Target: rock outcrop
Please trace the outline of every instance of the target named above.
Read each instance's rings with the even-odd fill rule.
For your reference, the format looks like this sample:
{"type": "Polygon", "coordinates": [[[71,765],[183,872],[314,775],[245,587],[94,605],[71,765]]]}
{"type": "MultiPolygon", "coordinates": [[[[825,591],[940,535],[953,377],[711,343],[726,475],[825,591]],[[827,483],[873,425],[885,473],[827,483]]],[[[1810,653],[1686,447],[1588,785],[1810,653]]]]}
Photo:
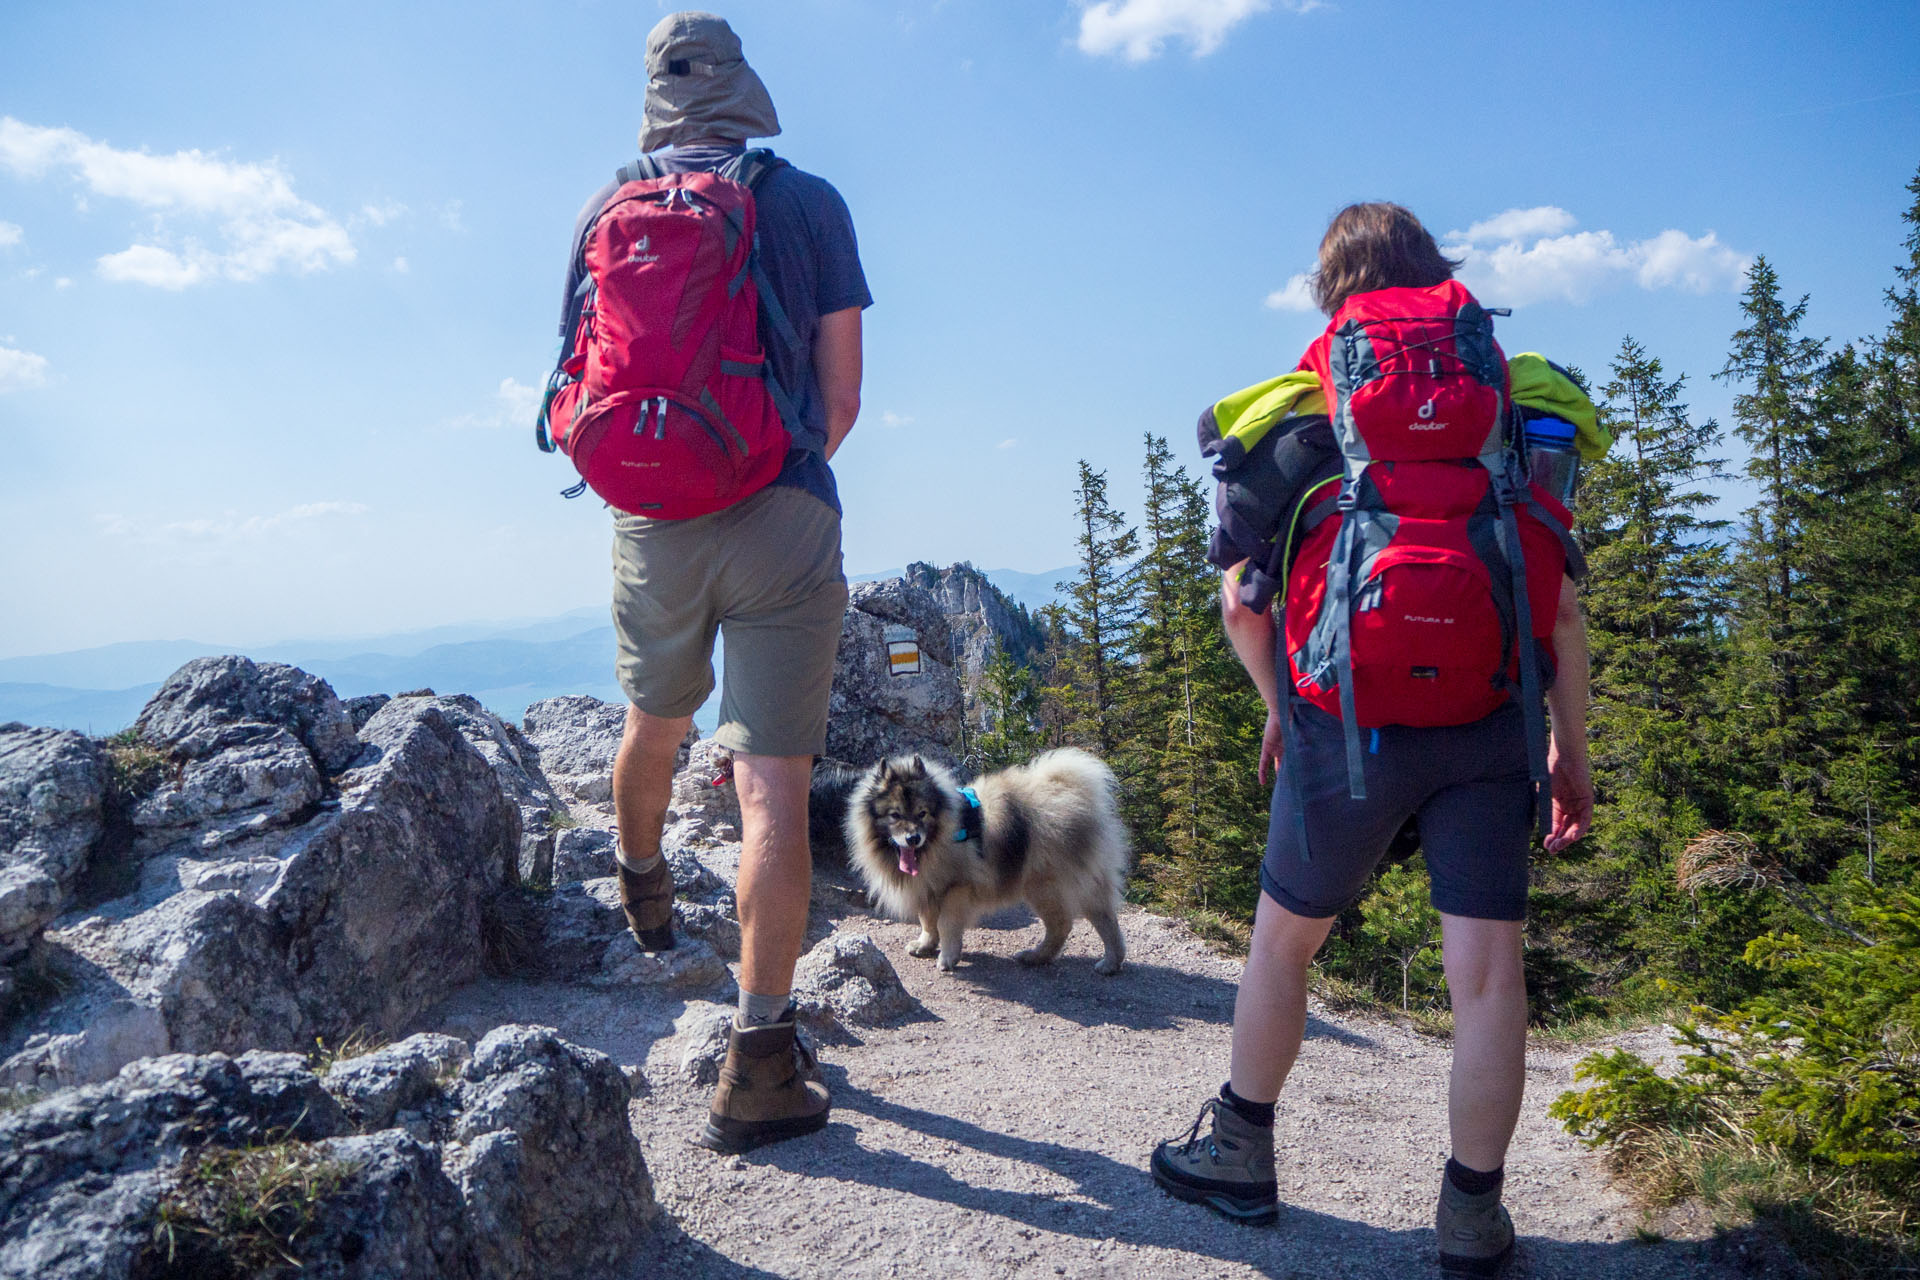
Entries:
{"type": "Polygon", "coordinates": [[[946,764],[956,763],[962,737],[963,694],[958,676],[951,628],[938,602],[928,591],[897,578],[853,584],[841,635],[830,702],[826,755],[861,765],[901,752],[918,752],[946,764]],[[902,628],[919,646],[919,672],[898,675],[889,659],[888,627],[902,628]]]}
{"type": "Polygon", "coordinates": [[[176,773],[135,807],[136,849],[144,850],[133,892],[57,920],[41,942],[63,996],[17,1020],[0,1043],[0,1084],[45,1087],[104,1079],[134,1057],[164,1053],[303,1047],[359,1029],[386,1035],[482,970],[482,903],[517,879],[521,815],[455,717],[433,699],[401,698],[382,706],[347,750],[352,723],[329,689],[292,669],[220,658],[190,665],[165,686],[138,724],[147,741],[179,753],[176,773]],[[296,749],[325,788],[321,798],[290,812],[263,780],[277,776],[262,761],[291,761],[296,749]],[[352,766],[328,777],[321,770],[344,759],[352,766]]]}
{"type": "Polygon", "coordinates": [[[553,882],[556,841],[556,810],[564,814],[565,808],[543,774],[538,752],[520,730],[500,719],[469,695],[461,694],[428,698],[449,718],[492,769],[503,791],[518,809],[522,819],[518,871],[520,882],[541,887],[553,882]]]}
{"type": "Polygon", "coordinates": [[[985,664],[997,649],[1021,665],[1029,665],[1045,646],[1045,635],[1029,613],[1011,600],[970,563],[960,562],[943,569],[918,562],[908,565],[904,574],[906,582],[931,594],[947,618],[952,634],[957,669],[970,700],[977,695],[985,664]]]}
{"type": "MultiPolygon", "coordinates": [[[[21,957],[40,933],[71,902],[75,887],[86,870],[90,851],[103,834],[107,771],[97,745],[81,733],[11,724],[0,725],[0,965],[21,957]]],[[[5,981],[0,979],[0,1008],[9,1001],[5,981]]]]}
{"type": "Polygon", "coordinates": [[[254,1273],[263,1244],[292,1252],[302,1273],[338,1277],[592,1278],[635,1270],[658,1212],[644,1160],[627,1122],[628,1085],[613,1061],[538,1027],[505,1026],[488,1033],[473,1050],[447,1036],[422,1035],[316,1073],[293,1054],[173,1055],[133,1063],[111,1081],[62,1093],[0,1119],[0,1279],[101,1280],[254,1273]],[[264,1240],[248,1234],[242,1204],[274,1231],[264,1240]]]}

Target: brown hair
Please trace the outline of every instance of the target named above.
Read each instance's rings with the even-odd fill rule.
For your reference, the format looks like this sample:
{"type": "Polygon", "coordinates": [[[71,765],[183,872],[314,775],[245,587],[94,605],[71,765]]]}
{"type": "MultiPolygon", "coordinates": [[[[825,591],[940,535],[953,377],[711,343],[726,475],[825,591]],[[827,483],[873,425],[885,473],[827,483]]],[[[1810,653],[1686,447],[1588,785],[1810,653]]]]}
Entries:
{"type": "Polygon", "coordinates": [[[1334,215],[1319,247],[1318,265],[1311,282],[1312,298],[1324,313],[1331,315],[1352,294],[1393,287],[1429,287],[1450,279],[1459,263],[1442,255],[1433,237],[1409,210],[1391,202],[1371,202],[1351,204],[1334,215]]]}

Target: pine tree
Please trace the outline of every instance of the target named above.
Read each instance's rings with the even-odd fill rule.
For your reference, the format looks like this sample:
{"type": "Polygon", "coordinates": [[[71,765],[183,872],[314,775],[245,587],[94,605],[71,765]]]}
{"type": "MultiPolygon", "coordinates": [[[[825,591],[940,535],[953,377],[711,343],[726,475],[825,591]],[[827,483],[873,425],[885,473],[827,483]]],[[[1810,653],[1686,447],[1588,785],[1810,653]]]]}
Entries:
{"type": "Polygon", "coordinates": [[[983,725],[974,745],[980,771],[988,771],[1027,761],[1041,749],[1043,740],[1040,726],[1041,704],[1033,671],[1016,661],[997,643],[983,666],[978,702],[983,725]]]}
{"type": "Polygon", "coordinates": [[[1097,472],[1082,459],[1075,496],[1079,576],[1059,585],[1068,598],[1059,616],[1072,637],[1059,654],[1055,690],[1066,711],[1065,738],[1108,759],[1126,738],[1127,728],[1120,720],[1134,622],[1137,615],[1133,577],[1139,537],[1109,501],[1106,472],[1097,472]]]}
{"type": "Polygon", "coordinates": [[[1749,511],[1735,578],[1740,686],[1731,704],[1758,711],[1747,737],[1770,767],[1770,783],[1789,799],[1806,784],[1802,749],[1809,743],[1800,685],[1808,644],[1806,612],[1796,590],[1805,571],[1804,530],[1808,492],[1807,469],[1817,426],[1814,407],[1825,342],[1800,333],[1809,301],[1804,295],[1790,308],[1781,301],[1778,274],[1762,255],[1750,269],[1741,307],[1748,323],[1735,333],[1729,359],[1716,377],[1747,388],[1734,399],[1735,431],[1752,451],[1745,470],[1760,488],[1760,501],[1749,511]]]}

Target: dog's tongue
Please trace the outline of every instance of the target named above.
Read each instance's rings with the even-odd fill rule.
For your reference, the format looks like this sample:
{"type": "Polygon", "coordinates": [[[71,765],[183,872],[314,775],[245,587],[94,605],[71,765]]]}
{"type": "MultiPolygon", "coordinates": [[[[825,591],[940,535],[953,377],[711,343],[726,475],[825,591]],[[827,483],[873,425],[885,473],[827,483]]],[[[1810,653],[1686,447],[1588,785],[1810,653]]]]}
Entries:
{"type": "Polygon", "coordinates": [[[899,870],[903,874],[916,877],[918,873],[918,855],[916,850],[906,844],[897,844],[899,870]]]}

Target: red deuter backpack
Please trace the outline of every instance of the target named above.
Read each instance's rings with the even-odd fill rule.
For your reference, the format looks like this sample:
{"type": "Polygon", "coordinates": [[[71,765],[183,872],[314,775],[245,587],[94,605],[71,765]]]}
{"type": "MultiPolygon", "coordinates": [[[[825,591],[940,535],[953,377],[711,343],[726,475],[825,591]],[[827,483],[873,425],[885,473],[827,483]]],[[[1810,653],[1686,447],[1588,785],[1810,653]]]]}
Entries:
{"type": "Polygon", "coordinates": [[[1551,640],[1562,574],[1583,569],[1566,508],[1526,480],[1518,449],[1505,359],[1493,336],[1491,314],[1457,281],[1424,288],[1393,288],[1352,295],[1300,362],[1319,375],[1345,471],[1333,513],[1308,533],[1287,580],[1282,688],[1343,719],[1351,797],[1365,799],[1361,727],[1457,725],[1485,717],[1513,697],[1522,704],[1541,829],[1547,820],[1546,730],[1542,690],[1553,674],[1551,640]]]}
{"type": "Polygon", "coordinates": [[[665,173],[652,157],[643,157],[618,171],[621,184],[585,233],[572,339],[548,383],[535,432],[541,449],[565,451],[582,478],[569,497],[588,487],[621,512],[673,519],[703,515],[735,503],[776,479],[791,444],[792,406],[771,372],[760,337],[759,314],[794,347],[799,343],[759,265],[753,187],[782,161],[756,148],[712,172],[665,173]]]}

